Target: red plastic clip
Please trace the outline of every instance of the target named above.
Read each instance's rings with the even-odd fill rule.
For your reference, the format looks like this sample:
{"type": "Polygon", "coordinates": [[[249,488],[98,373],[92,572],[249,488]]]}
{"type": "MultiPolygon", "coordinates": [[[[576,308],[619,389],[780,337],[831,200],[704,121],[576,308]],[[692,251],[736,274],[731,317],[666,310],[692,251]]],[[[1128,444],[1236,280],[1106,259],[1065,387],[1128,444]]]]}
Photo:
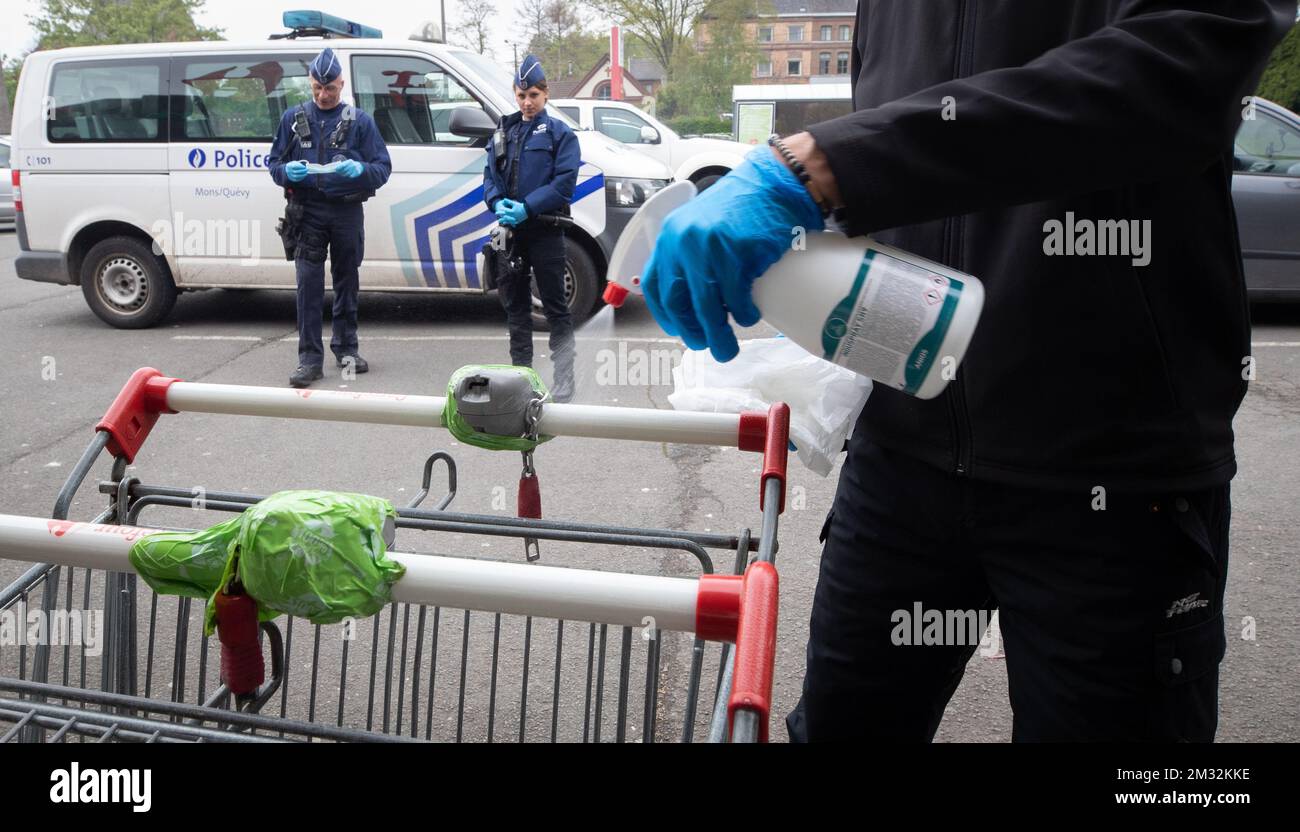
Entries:
{"type": "Polygon", "coordinates": [[[785,507],[786,479],[789,443],[790,409],[785,402],[777,402],[770,407],[767,417],[766,443],[764,449],[764,465],[760,482],[760,509],[765,508],[766,484],[769,478],[778,478],[781,484],[778,513],[783,512],[785,507]]]}
{"type": "Polygon", "coordinates": [[[705,574],[699,580],[697,597],[695,633],[701,640],[735,642],[740,615],[743,577],[738,575],[719,575],[705,574]]]}

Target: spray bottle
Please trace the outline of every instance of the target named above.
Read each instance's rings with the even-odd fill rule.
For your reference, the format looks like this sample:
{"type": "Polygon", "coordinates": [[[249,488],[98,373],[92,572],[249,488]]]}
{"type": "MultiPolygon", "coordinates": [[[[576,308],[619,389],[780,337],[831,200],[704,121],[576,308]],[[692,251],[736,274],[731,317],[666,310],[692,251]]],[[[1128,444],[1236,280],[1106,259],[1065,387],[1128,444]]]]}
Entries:
{"type": "MultiPolygon", "coordinates": [[[[975,329],[983,304],[984,290],[977,278],[864,237],[852,238],[831,231],[808,233],[803,249],[794,247],[753,283],[753,298],[764,319],[809,352],[883,384],[927,400],[937,395],[955,375],[975,329]]],[[[605,302],[620,307],[630,293],[642,293],[641,276],[666,215],[695,196],[695,184],[683,180],[660,191],[643,205],[620,236],[610,260],[605,302]]]]}

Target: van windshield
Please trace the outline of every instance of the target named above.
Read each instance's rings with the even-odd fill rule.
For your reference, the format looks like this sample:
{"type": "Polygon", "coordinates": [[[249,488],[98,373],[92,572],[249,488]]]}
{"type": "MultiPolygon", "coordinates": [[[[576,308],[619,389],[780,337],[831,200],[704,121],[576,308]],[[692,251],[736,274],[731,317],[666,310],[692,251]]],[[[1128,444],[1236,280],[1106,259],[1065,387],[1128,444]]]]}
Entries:
{"type": "MultiPolygon", "coordinates": [[[[480,54],[464,50],[455,50],[450,53],[468,67],[507,104],[506,114],[517,111],[512,77],[509,71],[503,68],[494,61],[480,54]]],[[[583,129],[576,122],[553,105],[548,104],[547,112],[550,117],[562,122],[575,131],[583,129]]]]}

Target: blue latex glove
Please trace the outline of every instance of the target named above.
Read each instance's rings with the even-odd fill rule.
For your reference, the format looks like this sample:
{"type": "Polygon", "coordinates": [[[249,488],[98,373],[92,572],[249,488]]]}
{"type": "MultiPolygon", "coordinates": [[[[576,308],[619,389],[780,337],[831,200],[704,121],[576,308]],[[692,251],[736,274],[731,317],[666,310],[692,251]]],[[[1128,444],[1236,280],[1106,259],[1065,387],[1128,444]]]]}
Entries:
{"type": "Polygon", "coordinates": [[[728,312],[740,326],[753,326],[762,317],[751,297],[752,283],[790,249],[797,225],[809,232],[825,229],[818,205],[793,173],[766,144],[751,151],[742,164],[666,218],[641,280],[645,298],[651,313],[667,334],[681,337],[689,348],[699,350],[708,347],[718,361],[728,361],[737,355],[739,345],[728,321],[728,312]]]}
{"type": "Polygon", "coordinates": [[[306,161],[296,160],[286,164],[284,169],[287,179],[291,182],[298,182],[306,178],[308,174],[306,161]]]}
{"type": "Polygon", "coordinates": [[[497,204],[496,213],[501,224],[512,227],[520,224],[528,218],[527,208],[524,203],[509,199],[502,199],[497,204]]]}
{"type": "Polygon", "coordinates": [[[364,169],[362,163],[356,160],[349,159],[341,162],[335,170],[335,174],[349,179],[353,179],[359,177],[362,173],[364,169]]]}

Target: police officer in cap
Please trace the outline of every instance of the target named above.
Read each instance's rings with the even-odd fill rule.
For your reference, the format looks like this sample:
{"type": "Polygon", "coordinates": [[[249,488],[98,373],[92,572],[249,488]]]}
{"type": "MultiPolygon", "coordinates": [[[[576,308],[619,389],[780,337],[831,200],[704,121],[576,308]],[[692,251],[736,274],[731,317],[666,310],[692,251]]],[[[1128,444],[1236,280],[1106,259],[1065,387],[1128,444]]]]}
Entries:
{"type": "Polygon", "coordinates": [[[297,320],[299,329],[298,366],[290,378],[291,386],[302,388],[323,377],[322,314],[324,299],[324,262],[328,253],[334,294],[331,347],[340,368],[350,367],[356,373],[368,372],[368,363],[358,354],[357,323],[359,272],[364,246],[362,203],[390,178],[391,160],[372,116],[340,100],[344,82],[339,58],[327,46],[309,65],[313,100],[289,109],[280,120],[269,157],[269,167],[273,180],[285,189],[290,206],[287,218],[296,233],[297,320]],[[309,164],[332,167],[328,173],[309,170],[309,164]]]}
{"type": "Polygon", "coordinates": [[[540,61],[529,53],[518,69],[514,85],[519,111],[504,117],[490,144],[484,176],[484,199],[503,225],[511,229],[510,255],[498,274],[498,291],[507,313],[512,363],[519,366],[532,366],[531,269],[550,329],[549,345],[555,372],[552,393],[555,401],[570,401],[574,392],[574,327],[564,293],[565,239],[562,231],[547,216],[568,215],[581,162],[578,140],[569,127],[547,115],[548,86],[540,61]]]}

